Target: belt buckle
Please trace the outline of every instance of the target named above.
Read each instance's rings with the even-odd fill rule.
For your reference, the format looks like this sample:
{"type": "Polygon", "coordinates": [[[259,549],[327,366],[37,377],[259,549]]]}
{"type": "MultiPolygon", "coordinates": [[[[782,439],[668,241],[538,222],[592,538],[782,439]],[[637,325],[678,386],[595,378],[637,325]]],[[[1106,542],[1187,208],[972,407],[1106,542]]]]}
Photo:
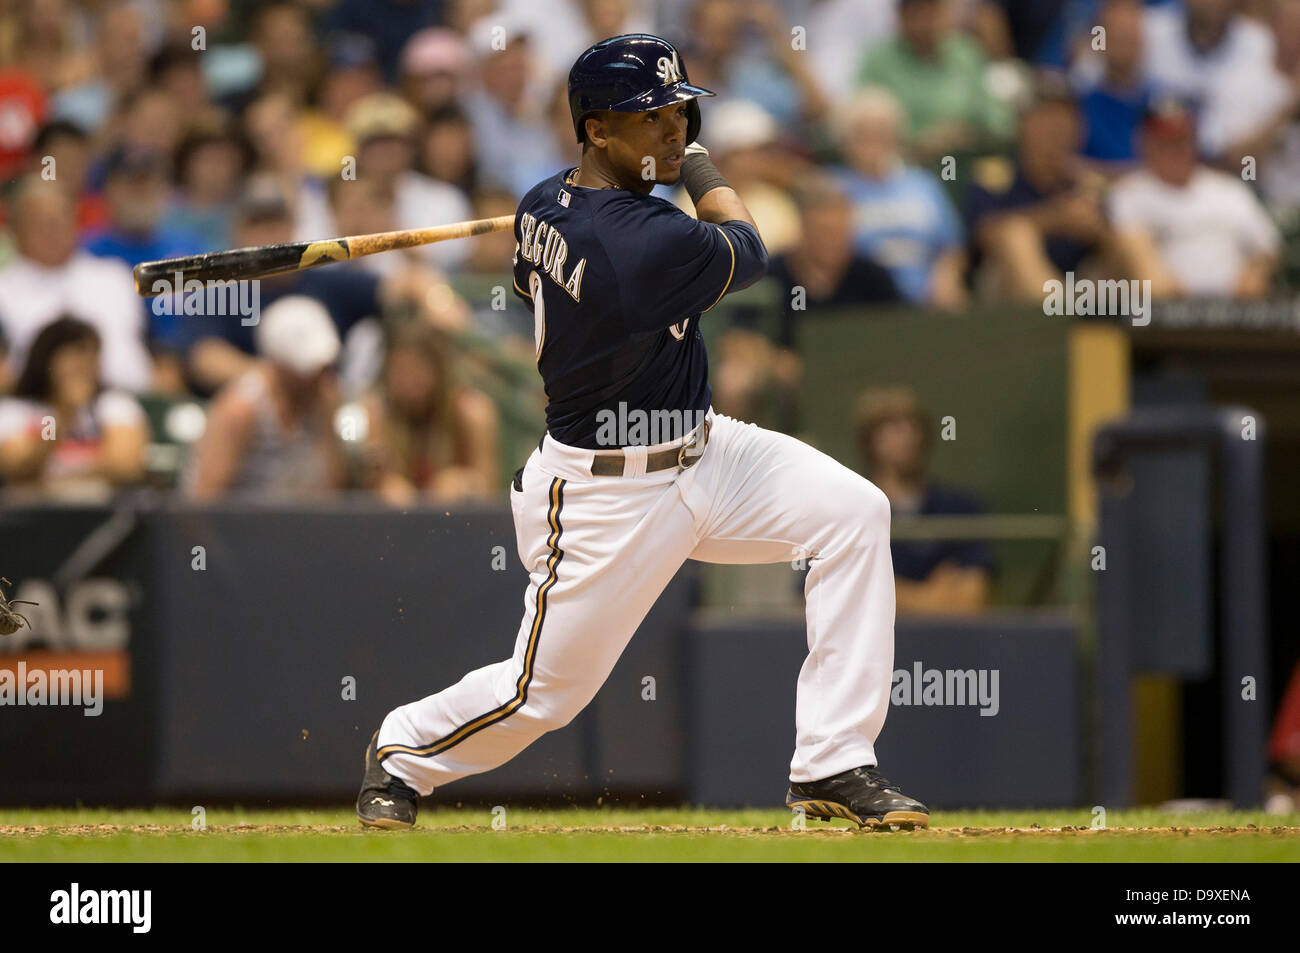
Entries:
{"type": "Polygon", "coordinates": [[[687,469],[694,465],[701,457],[708,439],[710,428],[710,421],[706,419],[695,439],[682,445],[678,453],[677,463],[679,468],[687,469]]]}

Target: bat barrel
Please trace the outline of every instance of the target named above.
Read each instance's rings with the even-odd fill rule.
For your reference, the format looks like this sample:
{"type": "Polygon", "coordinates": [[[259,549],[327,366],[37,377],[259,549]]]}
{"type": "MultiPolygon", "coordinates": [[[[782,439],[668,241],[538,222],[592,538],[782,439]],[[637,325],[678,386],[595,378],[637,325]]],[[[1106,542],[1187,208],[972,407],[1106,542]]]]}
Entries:
{"type": "Polygon", "coordinates": [[[328,241],[288,243],[251,247],[142,263],[133,268],[133,277],[137,293],[144,297],[181,292],[187,282],[234,281],[252,279],[313,267],[333,261],[347,260],[350,256],[347,239],[333,239],[328,241]]]}

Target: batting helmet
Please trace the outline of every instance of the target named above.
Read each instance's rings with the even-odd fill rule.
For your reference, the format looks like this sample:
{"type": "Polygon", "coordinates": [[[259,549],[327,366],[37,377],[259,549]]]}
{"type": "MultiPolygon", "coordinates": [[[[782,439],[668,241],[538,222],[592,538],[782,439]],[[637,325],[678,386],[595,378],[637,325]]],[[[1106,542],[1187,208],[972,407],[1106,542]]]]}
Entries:
{"type": "Polygon", "coordinates": [[[584,119],[593,112],[604,110],[623,112],[646,112],[678,102],[688,103],[687,143],[696,140],[701,124],[700,108],[695,98],[715,95],[712,91],[690,84],[677,49],[665,39],[648,34],[627,34],[603,40],[581,54],[570,71],[568,85],[569,105],[578,142],[585,142],[584,119]]]}

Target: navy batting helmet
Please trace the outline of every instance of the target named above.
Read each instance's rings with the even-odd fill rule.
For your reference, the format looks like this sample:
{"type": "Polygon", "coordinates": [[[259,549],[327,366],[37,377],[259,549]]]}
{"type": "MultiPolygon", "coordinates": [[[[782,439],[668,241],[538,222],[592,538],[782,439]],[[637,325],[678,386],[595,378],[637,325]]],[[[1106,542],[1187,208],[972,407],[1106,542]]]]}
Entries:
{"type": "Polygon", "coordinates": [[[684,65],[676,48],[666,40],[649,34],[629,34],[606,39],[591,47],[578,57],[569,74],[568,86],[569,104],[578,142],[586,140],[584,120],[592,112],[604,110],[623,112],[646,112],[678,102],[688,102],[687,143],[696,140],[701,124],[700,110],[695,98],[716,95],[708,90],[689,83],[684,65]]]}

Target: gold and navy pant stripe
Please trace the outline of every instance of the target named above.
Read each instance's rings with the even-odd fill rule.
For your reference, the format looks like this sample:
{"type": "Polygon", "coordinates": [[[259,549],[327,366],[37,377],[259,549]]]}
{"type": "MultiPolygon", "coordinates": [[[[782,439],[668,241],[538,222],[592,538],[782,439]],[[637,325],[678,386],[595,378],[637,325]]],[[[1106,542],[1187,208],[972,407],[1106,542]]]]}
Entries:
{"type": "Polygon", "coordinates": [[[564,554],[560,544],[562,532],[561,516],[565,481],[558,477],[553,479],[549,490],[548,523],[551,531],[546,542],[550,552],[546,560],[547,576],[537,589],[536,608],[525,652],[523,666],[513,697],[502,705],[461,725],[451,732],[428,744],[419,746],[385,745],[376,752],[380,761],[393,754],[405,754],[420,757],[431,757],[443,753],[478,732],[500,722],[521,708],[526,702],[545,620],[549,593],[557,582],[557,571],[564,554]]]}

